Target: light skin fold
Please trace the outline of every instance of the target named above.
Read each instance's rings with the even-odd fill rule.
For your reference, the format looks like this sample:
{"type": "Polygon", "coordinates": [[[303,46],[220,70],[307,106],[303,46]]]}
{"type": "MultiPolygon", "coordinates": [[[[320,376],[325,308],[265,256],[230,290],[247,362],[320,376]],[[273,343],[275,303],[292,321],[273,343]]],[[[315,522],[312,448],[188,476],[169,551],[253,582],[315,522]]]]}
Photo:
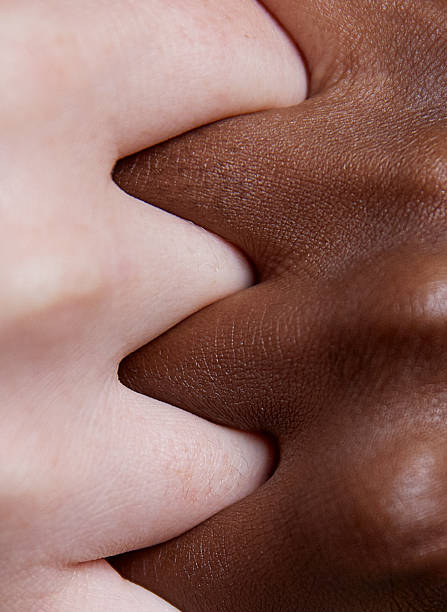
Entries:
{"type": "Polygon", "coordinates": [[[223,117],[298,103],[306,96],[305,69],[296,47],[273,19],[257,2],[170,2],[163,0],[114,2],[18,1],[3,3],[0,9],[1,82],[0,117],[1,299],[0,322],[0,375],[3,418],[0,433],[0,553],[1,608],[9,611],[164,610],[172,608],[152,593],[121,578],[103,559],[108,556],[160,543],[184,532],[252,492],[267,479],[272,468],[272,447],[263,437],[217,425],[171,405],[133,392],[118,382],[117,371],[122,358],[193,313],[252,284],[252,269],[239,250],[199,227],[121,192],[110,176],[116,159],[223,117]]]}

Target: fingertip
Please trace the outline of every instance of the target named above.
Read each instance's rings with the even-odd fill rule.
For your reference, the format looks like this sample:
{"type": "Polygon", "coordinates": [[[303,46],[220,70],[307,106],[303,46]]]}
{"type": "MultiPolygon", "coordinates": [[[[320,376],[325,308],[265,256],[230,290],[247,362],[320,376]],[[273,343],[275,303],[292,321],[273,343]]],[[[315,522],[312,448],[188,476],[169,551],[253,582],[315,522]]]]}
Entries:
{"type": "Polygon", "coordinates": [[[245,432],[237,430],[229,430],[233,440],[234,449],[232,459],[234,473],[239,475],[236,483],[237,493],[233,503],[246,497],[255,491],[269,479],[275,470],[277,461],[277,452],[276,445],[273,439],[266,435],[258,433],[245,432]]]}
{"type": "Polygon", "coordinates": [[[308,97],[309,81],[307,65],[302,53],[295,42],[289,34],[270,12],[263,6],[259,4],[261,11],[265,13],[267,18],[262,20],[266,31],[263,37],[263,44],[269,50],[263,64],[259,66],[260,76],[269,88],[270,97],[264,109],[287,107],[296,105],[304,101],[308,97]]]}
{"type": "Polygon", "coordinates": [[[203,261],[205,266],[213,266],[222,286],[222,296],[231,294],[237,291],[245,289],[253,285],[255,281],[255,272],[252,264],[247,257],[240,249],[223,238],[199,227],[199,230],[207,238],[207,244],[209,248],[208,259],[203,261]]]}

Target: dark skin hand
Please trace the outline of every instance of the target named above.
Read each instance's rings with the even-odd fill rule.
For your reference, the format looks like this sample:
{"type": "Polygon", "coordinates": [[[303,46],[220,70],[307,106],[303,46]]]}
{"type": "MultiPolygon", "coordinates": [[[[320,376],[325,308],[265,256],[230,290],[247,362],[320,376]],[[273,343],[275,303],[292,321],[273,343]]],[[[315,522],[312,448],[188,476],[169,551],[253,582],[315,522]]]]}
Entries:
{"type": "Polygon", "coordinates": [[[446,611],[447,607],[447,0],[269,0],[265,4],[302,48],[311,76],[310,98],[299,107],[231,119],[201,129],[118,163],[115,180],[129,193],[194,222],[228,239],[248,255],[257,271],[257,285],[200,312],[124,361],[120,376],[132,388],[224,425],[271,434],[278,443],[278,466],[272,478],[253,495],[177,539],[149,550],[127,554],[112,561],[123,575],[167,598],[184,612],[353,611],[446,611]]]}

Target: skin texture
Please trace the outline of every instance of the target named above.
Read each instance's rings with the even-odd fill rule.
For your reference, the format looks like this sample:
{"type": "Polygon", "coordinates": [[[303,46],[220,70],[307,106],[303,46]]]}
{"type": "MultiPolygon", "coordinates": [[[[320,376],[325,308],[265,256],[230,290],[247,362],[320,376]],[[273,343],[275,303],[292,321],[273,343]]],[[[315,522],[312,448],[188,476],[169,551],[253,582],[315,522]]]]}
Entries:
{"type": "Polygon", "coordinates": [[[300,106],[227,120],[196,131],[118,163],[114,180],[130,194],[199,224],[237,245],[251,258],[257,273],[257,285],[202,310],[126,360],[120,370],[121,379],[130,387],[218,423],[274,435],[278,446],[278,467],[272,478],[254,494],[172,542],[111,560],[123,575],[165,596],[185,612],[350,611],[442,611],[447,607],[447,350],[447,70],[446,1],[371,0],[267,0],[266,5],[300,45],[311,73],[310,99],[300,106]]]}
{"type": "Polygon", "coordinates": [[[162,542],[184,532],[257,489],[271,474],[273,449],[266,438],[217,425],[168,404],[135,393],[121,384],[116,373],[123,357],[198,310],[251,284],[252,272],[247,260],[229,243],[195,225],[128,196],[112,181],[112,169],[120,156],[154,144],[220,117],[298,102],[305,96],[306,78],[300,55],[288,36],[259,4],[251,1],[155,0],[6,0],[0,3],[0,292],[0,610],[7,612],[164,611],[173,608],[146,590],[122,578],[103,558],[162,542]]]}

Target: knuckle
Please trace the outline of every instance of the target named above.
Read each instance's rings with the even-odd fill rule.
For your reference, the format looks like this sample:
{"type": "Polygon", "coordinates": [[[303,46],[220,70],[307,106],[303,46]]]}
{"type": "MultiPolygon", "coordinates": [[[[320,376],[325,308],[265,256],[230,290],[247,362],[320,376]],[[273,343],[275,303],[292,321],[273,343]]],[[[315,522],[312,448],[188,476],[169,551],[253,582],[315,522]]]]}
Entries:
{"type": "Polygon", "coordinates": [[[412,574],[431,575],[439,569],[447,570],[447,489],[446,484],[447,449],[442,421],[445,410],[447,347],[447,253],[441,249],[434,252],[413,249],[394,253],[381,261],[380,267],[374,266],[373,277],[363,269],[364,278],[357,290],[362,297],[355,307],[360,313],[359,325],[353,325],[357,346],[362,345],[361,358],[368,357],[362,366],[365,385],[361,384],[359,394],[374,410],[375,418],[383,419],[380,431],[376,429],[372,446],[362,448],[352,476],[348,478],[351,504],[351,519],[356,521],[355,529],[363,543],[357,550],[374,573],[403,577],[412,574]]]}
{"type": "MultiPolygon", "coordinates": [[[[347,291],[342,293],[335,325],[340,354],[344,356],[335,367],[337,379],[349,397],[379,403],[384,409],[398,397],[407,398],[412,394],[425,400],[428,408],[433,394],[447,392],[447,379],[445,375],[447,364],[447,254],[441,250],[429,253],[415,249],[407,248],[378,258],[369,266],[363,266],[347,291]]],[[[406,408],[408,416],[413,409],[413,416],[417,417],[411,401],[406,408]]]]}
{"type": "Polygon", "coordinates": [[[81,48],[75,37],[53,19],[46,19],[31,10],[22,9],[2,15],[0,21],[0,39],[3,43],[3,57],[1,78],[2,86],[1,106],[3,119],[6,120],[5,127],[15,127],[27,120],[54,119],[54,113],[66,110],[67,100],[76,90],[84,73],[81,69],[81,48]]]}
{"type": "Polygon", "coordinates": [[[404,271],[400,269],[400,265],[393,271],[395,280],[395,287],[388,290],[393,303],[394,301],[395,323],[400,324],[410,333],[420,330],[435,330],[436,334],[440,332],[445,333],[447,320],[447,256],[423,256],[415,257],[416,261],[398,262],[410,264],[405,276],[401,276],[404,271]]]}
{"type": "Polygon", "coordinates": [[[441,250],[429,253],[405,249],[384,259],[374,271],[375,279],[373,283],[367,273],[362,281],[359,294],[363,296],[360,300],[360,325],[364,327],[366,337],[372,340],[379,349],[392,347],[392,354],[400,359],[404,356],[414,361],[419,357],[428,358],[430,365],[439,368],[439,358],[445,355],[447,336],[447,254],[441,250]],[[369,287],[365,287],[365,282],[370,283],[369,287]]]}
{"type": "Polygon", "coordinates": [[[354,506],[354,511],[368,547],[368,552],[377,572],[404,577],[410,574],[429,574],[438,569],[447,566],[447,523],[446,519],[447,501],[446,468],[447,450],[445,444],[438,431],[435,436],[416,438],[412,435],[396,440],[375,452],[375,457],[370,459],[364,473],[369,476],[357,482],[354,506]]]}
{"type": "Polygon", "coordinates": [[[82,253],[73,245],[38,245],[31,241],[35,248],[27,247],[26,253],[18,253],[13,266],[4,268],[1,275],[2,289],[0,328],[3,333],[16,334],[19,329],[33,329],[45,334],[49,332],[48,324],[54,333],[58,330],[71,334],[71,324],[76,323],[79,316],[97,306],[103,298],[106,290],[106,283],[99,258],[89,254],[87,249],[82,253]]]}

